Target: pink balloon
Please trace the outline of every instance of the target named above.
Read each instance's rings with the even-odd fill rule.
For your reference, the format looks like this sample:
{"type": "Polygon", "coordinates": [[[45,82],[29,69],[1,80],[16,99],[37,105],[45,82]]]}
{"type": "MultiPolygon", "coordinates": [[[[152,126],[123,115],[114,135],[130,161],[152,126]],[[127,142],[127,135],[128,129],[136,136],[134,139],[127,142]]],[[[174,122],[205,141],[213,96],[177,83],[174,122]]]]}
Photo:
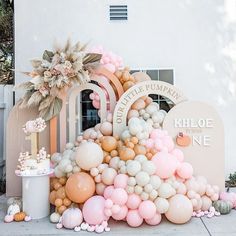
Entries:
{"type": "Polygon", "coordinates": [[[112,212],[112,214],[118,214],[120,212],[121,208],[119,205],[113,205],[111,210],[112,212]]]}
{"type": "Polygon", "coordinates": [[[151,132],[150,137],[152,139],[162,138],[164,135],[163,131],[160,129],[155,129],[151,132]]]}
{"type": "Polygon", "coordinates": [[[106,64],[105,63],[104,67],[111,72],[114,73],[116,69],[114,65],[110,63],[106,64]]]}
{"type": "Polygon", "coordinates": [[[116,220],[122,220],[126,218],[128,211],[127,205],[126,207],[125,205],[121,207],[120,211],[116,214],[112,214],[112,218],[116,220]]]}
{"type": "Polygon", "coordinates": [[[121,188],[125,189],[127,185],[128,177],[127,175],[123,174],[119,174],[115,177],[114,182],[114,187],[117,188],[121,188]]]}
{"type": "Polygon", "coordinates": [[[129,209],[137,209],[139,206],[141,202],[141,200],[139,196],[139,195],[132,193],[134,194],[130,194],[128,197],[128,199],[126,205],[129,209]]]}
{"type": "Polygon", "coordinates": [[[100,102],[96,100],[93,100],[92,103],[93,107],[97,109],[101,108],[100,107],[100,102]]]}
{"type": "Polygon", "coordinates": [[[98,94],[96,92],[95,94],[95,100],[100,101],[100,98],[98,94]]]}
{"type": "Polygon", "coordinates": [[[168,149],[169,152],[173,150],[174,148],[174,143],[171,137],[170,136],[166,136],[164,137],[163,137],[162,141],[164,146],[168,149]]]}
{"type": "Polygon", "coordinates": [[[103,194],[105,199],[107,199],[111,197],[113,190],[114,192],[114,187],[113,186],[110,186],[106,187],[103,194]]]}
{"type": "Polygon", "coordinates": [[[184,156],[183,152],[179,149],[175,148],[177,149],[172,150],[171,154],[175,156],[176,157],[178,161],[183,162],[184,160],[184,156]]]}
{"type": "Polygon", "coordinates": [[[192,165],[186,162],[183,162],[177,170],[177,174],[182,178],[187,179],[191,178],[193,174],[193,169],[192,165]]]}
{"type": "Polygon", "coordinates": [[[171,177],[175,172],[177,167],[177,163],[174,157],[170,154],[166,152],[159,152],[152,157],[152,161],[153,161],[156,167],[156,175],[157,175],[161,178],[165,179],[171,177]]]}
{"type": "Polygon", "coordinates": [[[141,217],[145,219],[150,219],[154,217],[156,213],[156,208],[155,204],[151,201],[150,200],[146,200],[146,201],[141,202],[140,206],[139,204],[138,212],[141,217]]]}
{"type": "Polygon", "coordinates": [[[113,204],[112,200],[110,199],[106,199],[105,202],[105,207],[108,208],[112,208],[113,204]]]}
{"type": "Polygon", "coordinates": [[[153,226],[158,225],[161,221],[162,217],[160,216],[162,215],[156,212],[156,214],[150,219],[145,219],[145,221],[148,225],[152,225],[153,226]]]}
{"type": "Polygon", "coordinates": [[[105,204],[105,199],[101,196],[94,196],[90,198],[84,203],[82,211],[84,219],[86,223],[94,225],[101,224],[104,220],[108,220],[109,218],[104,214],[105,204]]]}
{"type": "Polygon", "coordinates": [[[155,148],[159,151],[163,149],[163,143],[161,139],[156,139],[154,142],[155,148]]]}
{"type": "Polygon", "coordinates": [[[129,210],[126,218],[128,225],[132,227],[136,227],[140,226],[143,222],[143,218],[139,215],[138,210],[129,210]]]}
{"type": "Polygon", "coordinates": [[[116,188],[116,190],[115,188],[111,195],[111,199],[115,205],[116,204],[123,206],[122,205],[126,204],[126,203],[128,199],[128,195],[126,191],[124,189],[120,188],[116,188]]]}

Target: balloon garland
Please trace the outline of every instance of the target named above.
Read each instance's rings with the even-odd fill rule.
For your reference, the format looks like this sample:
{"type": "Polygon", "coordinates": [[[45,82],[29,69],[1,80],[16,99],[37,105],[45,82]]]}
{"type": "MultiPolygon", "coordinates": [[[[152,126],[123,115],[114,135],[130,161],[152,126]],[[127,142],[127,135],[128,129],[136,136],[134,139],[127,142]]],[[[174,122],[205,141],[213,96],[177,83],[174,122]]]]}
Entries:
{"type": "MultiPolygon", "coordinates": [[[[130,227],[139,227],[144,222],[149,225],[158,225],[161,221],[163,214],[171,222],[175,224],[183,224],[187,222],[193,217],[201,217],[205,215],[212,217],[227,213],[236,205],[236,197],[222,193],[219,202],[220,192],[218,186],[210,185],[203,176],[194,176],[194,170],[190,163],[184,162],[184,153],[178,149],[166,130],[161,129],[167,112],[162,110],[157,103],[153,102],[151,97],[145,96],[135,101],[128,112],[127,121],[128,125],[119,137],[112,135],[112,113],[108,112],[106,120],[86,130],[72,143],[67,143],[63,153],[54,153],[51,157],[55,172],[55,177],[51,178],[51,185],[50,202],[55,208],[55,212],[51,214],[50,221],[57,224],[58,229],[63,227],[77,231],[84,230],[100,233],[110,230],[108,223],[110,218],[120,221],[126,221],[130,227]],[[227,206],[226,201],[232,201],[227,206]]],[[[122,59],[111,52],[106,52],[102,47],[95,47],[90,52],[101,54],[101,64],[118,78],[125,91],[139,82],[151,79],[147,74],[139,72],[131,74],[128,68],[120,69],[123,63],[122,59]]],[[[100,109],[100,101],[96,93],[92,93],[90,97],[93,101],[93,105],[96,109],[100,109]]],[[[110,97],[100,83],[108,101],[110,97]]]]}

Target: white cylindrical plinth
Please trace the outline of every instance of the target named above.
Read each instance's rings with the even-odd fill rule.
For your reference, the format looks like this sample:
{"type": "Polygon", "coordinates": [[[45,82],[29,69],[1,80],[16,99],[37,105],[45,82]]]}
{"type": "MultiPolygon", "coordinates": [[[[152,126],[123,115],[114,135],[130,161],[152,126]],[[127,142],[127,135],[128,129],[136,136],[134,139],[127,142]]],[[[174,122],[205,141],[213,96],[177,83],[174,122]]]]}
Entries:
{"type": "Polygon", "coordinates": [[[32,219],[38,219],[43,218],[49,215],[50,211],[49,195],[50,193],[50,180],[49,175],[40,175],[38,176],[22,176],[22,193],[23,207],[23,211],[27,213],[27,215],[31,216],[32,219]]]}

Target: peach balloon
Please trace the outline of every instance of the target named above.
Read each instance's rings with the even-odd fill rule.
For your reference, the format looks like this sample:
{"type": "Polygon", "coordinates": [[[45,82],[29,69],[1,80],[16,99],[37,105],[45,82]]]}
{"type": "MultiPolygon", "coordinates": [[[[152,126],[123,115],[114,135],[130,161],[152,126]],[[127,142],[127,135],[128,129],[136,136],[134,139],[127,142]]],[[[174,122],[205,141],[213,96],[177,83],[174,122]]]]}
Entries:
{"type": "Polygon", "coordinates": [[[179,194],[177,194],[175,195],[169,199],[169,208],[168,210],[165,214],[166,218],[173,223],[178,224],[183,224],[190,220],[192,216],[193,211],[193,207],[191,202],[186,196],[179,194]]]}
{"type": "Polygon", "coordinates": [[[95,183],[93,179],[89,174],[82,172],[78,173],[76,173],[71,175],[67,181],[66,186],[65,188],[67,197],[72,201],[76,203],[83,203],[94,194],[95,190],[95,183]]]}
{"type": "Polygon", "coordinates": [[[85,142],[80,144],[76,151],[75,157],[77,165],[84,170],[89,170],[94,167],[96,167],[103,162],[103,152],[101,148],[98,144],[91,142],[85,142]]]}
{"type": "Polygon", "coordinates": [[[110,152],[115,149],[116,149],[117,145],[117,141],[114,137],[110,136],[105,136],[104,138],[103,136],[101,143],[103,150],[107,151],[105,152],[110,152]]]}
{"type": "Polygon", "coordinates": [[[121,160],[125,161],[129,160],[133,160],[135,156],[135,154],[134,150],[133,150],[130,148],[124,147],[120,147],[118,151],[119,151],[119,155],[121,160]]]}

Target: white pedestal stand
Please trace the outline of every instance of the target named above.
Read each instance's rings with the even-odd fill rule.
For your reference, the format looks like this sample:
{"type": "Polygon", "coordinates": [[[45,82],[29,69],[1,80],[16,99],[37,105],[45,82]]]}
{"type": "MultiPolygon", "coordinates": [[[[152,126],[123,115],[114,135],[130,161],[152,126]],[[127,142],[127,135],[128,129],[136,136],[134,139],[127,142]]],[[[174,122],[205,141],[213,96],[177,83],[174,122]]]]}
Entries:
{"type": "Polygon", "coordinates": [[[21,177],[22,177],[22,191],[23,211],[33,219],[40,219],[46,217],[50,214],[50,205],[49,201],[50,187],[50,179],[49,175],[53,173],[53,170],[45,174],[37,175],[17,175],[21,177]]]}

